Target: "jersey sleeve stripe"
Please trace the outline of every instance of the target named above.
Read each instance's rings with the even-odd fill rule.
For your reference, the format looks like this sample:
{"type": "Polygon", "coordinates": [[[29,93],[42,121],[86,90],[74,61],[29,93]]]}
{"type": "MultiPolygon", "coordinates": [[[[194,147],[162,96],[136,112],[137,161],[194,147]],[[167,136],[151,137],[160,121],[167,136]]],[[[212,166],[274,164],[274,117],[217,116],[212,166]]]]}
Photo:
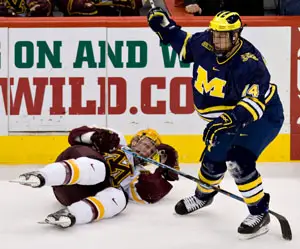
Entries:
{"type": "Polygon", "coordinates": [[[241,101],[236,105],[239,105],[245,108],[252,116],[254,121],[258,119],[259,116],[255,109],[254,109],[247,103],[243,101],[241,101]]]}
{"type": "Polygon", "coordinates": [[[277,87],[275,86],[277,85],[272,84],[269,92],[269,89],[267,93],[269,93],[265,95],[265,103],[267,104],[271,99],[274,95],[277,87]]]}
{"type": "Polygon", "coordinates": [[[254,101],[248,98],[244,98],[243,100],[242,98],[242,101],[247,103],[247,104],[253,108],[258,115],[258,118],[261,118],[263,114],[264,110],[265,109],[260,108],[262,107],[254,101]]]}
{"type": "Polygon", "coordinates": [[[188,33],[187,32],[186,37],[182,46],[182,48],[180,54],[180,59],[182,60],[186,58],[186,49],[187,43],[189,39],[191,36],[192,35],[188,33]]]}
{"type": "Polygon", "coordinates": [[[263,111],[265,110],[265,104],[258,99],[259,98],[249,97],[249,99],[250,99],[260,106],[263,111]]]}

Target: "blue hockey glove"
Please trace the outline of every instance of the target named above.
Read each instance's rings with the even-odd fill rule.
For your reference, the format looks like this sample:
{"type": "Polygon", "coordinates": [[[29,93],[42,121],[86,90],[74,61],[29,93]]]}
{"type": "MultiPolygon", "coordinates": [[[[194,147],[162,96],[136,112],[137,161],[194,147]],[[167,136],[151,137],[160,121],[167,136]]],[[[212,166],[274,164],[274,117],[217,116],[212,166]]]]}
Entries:
{"type": "Polygon", "coordinates": [[[147,16],[148,23],[151,29],[155,32],[156,32],[160,39],[164,44],[168,44],[169,43],[172,32],[181,28],[180,26],[176,25],[175,21],[172,20],[169,16],[166,11],[159,7],[155,7],[157,8],[152,8],[149,12],[147,16]]]}
{"type": "Polygon", "coordinates": [[[204,141],[206,145],[210,145],[213,146],[217,144],[218,143],[218,139],[224,134],[235,134],[237,131],[241,126],[241,125],[236,118],[232,113],[223,113],[221,116],[212,121],[208,123],[204,131],[203,136],[203,141],[204,141]]]}

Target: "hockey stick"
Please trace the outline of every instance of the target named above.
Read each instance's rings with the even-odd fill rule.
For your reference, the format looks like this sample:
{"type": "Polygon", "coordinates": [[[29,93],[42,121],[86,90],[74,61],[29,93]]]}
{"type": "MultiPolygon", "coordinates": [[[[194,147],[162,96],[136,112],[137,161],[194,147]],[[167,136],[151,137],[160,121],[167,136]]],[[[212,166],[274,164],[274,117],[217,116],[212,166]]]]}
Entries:
{"type": "Polygon", "coordinates": [[[155,0],[149,0],[149,2],[151,6],[151,8],[155,8],[156,7],[154,1],[155,0]]]}
{"type": "MultiPolygon", "coordinates": [[[[244,203],[244,199],[240,197],[227,191],[217,187],[205,183],[201,181],[197,178],[187,174],[181,171],[179,171],[169,166],[162,163],[156,161],[152,159],[143,157],[133,151],[128,147],[124,146],[122,149],[123,151],[132,155],[147,162],[162,168],[167,169],[197,183],[206,188],[211,188],[217,191],[234,199],[244,203]]],[[[286,240],[292,240],[292,233],[288,220],[283,216],[273,211],[269,210],[270,215],[271,214],[278,219],[279,222],[281,227],[282,237],[286,240]]]]}
{"type": "Polygon", "coordinates": [[[149,0],[149,3],[151,7],[151,9],[153,9],[157,7],[161,7],[162,8],[166,11],[169,16],[171,16],[171,14],[169,10],[168,11],[168,7],[164,2],[163,0],[163,4],[162,6],[161,2],[157,4],[156,5],[154,0],[149,0]]]}

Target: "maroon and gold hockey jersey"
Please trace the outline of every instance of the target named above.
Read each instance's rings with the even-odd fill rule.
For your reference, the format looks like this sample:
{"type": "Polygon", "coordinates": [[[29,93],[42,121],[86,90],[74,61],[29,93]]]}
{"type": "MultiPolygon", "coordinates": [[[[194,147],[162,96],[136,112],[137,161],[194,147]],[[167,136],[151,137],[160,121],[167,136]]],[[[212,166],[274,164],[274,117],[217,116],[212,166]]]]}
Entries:
{"type": "MultiPolygon", "coordinates": [[[[104,159],[110,172],[111,180],[111,185],[115,187],[122,187],[132,201],[145,204],[157,202],[169,193],[173,186],[169,181],[178,180],[178,175],[171,172],[166,172],[159,168],[156,169],[154,173],[151,172],[141,165],[134,165],[134,161],[132,155],[126,153],[119,149],[111,153],[102,153],[101,155],[104,159]]],[[[103,128],[82,126],[71,131],[69,135],[68,140],[71,146],[80,145],[84,145],[93,148],[91,137],[96,130],[103,128]]],[[[172,146],[165,144],[160,144],[157,149],[164,155],[164,163],[179,170],[177,151],[172,146]]],[[[120,140],[120,146],[126,146],[126,141],[124,137],[121,133],[110,128],[104,128],[102,129],[108,129],[118,133],[120,140]]]]}

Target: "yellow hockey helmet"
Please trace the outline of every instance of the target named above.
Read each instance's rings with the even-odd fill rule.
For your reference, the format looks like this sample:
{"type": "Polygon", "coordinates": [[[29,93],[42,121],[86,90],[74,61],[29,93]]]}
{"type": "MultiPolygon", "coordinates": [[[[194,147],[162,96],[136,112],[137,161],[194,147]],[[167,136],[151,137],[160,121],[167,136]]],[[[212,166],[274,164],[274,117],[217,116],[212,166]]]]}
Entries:
{"type": "Polygon", "coordinates": [[[134,136],[138,136],[140,138],[144,136],[148,137],[149,138],[154,142],[156,146],[160,145],[162,142],[161,138],[157,131],[153,129],[149,128],[147,129],[141,130],[134,136]]]}
{"type": "MultiPolygon", "coordinates": [[[[151,158],[156,160],[156,158],[158,155],[157,150],[157,146],[159,146],[162,142],[162,141],[158,132],[153,129],[149,128],[150,129],[146,129],[138,131],[133,137],[130,142],[130,146],[132,150],[139,154],[141,156],[147,158],[151,158]]],[[[146,164],[148,163],[136,157],[134,158],[135,164],[147,165],[146,164]]]]}
{"type": "Polygon", "coordinates": [[[240,16],[237,12],[224,11],[220,11],[222,12],[217,13],[213,19],[210,22],[209,28],[214,31],[232,31],[242,29],[242,24],[240,16]]]}
{"type": "Polygon", "coordinates": [[[209,26],[209,30],[211,34],[210,38],[210,42],[213,48],[213,50],[217,57],[221,58],[223,57],[225,58],[232,49],[236,43],[238,41],[242,31],[243,27],[239,14],[236,12],[225,11],[221,11],[212,19],[209,26]]]}

